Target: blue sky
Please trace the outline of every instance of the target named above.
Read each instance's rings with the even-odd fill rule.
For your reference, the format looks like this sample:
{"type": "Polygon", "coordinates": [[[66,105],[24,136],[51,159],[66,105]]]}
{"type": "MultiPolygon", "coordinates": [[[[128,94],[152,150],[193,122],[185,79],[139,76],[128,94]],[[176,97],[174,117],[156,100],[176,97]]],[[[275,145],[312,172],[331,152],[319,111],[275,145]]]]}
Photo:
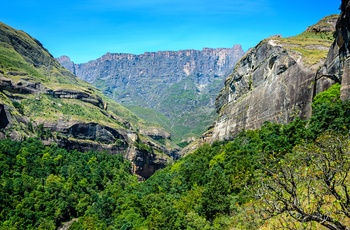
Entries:
{"type": "Polygon", "coordinates": [[[205,47],[215,48],[224,47],[231,47],[235,44],[241,44],[245,50],[256,45],[260,40],[273,35],[280,34],[284,37],[298,34],[325,16],[339,13],[340,0],[226,0],[73,0],[50,1],[36,0],[6,0],[1,3],[0,21],[5,23],[17,29],[23,30],[38,40],[56,57],[67,54],[75,63],[81,63],[96,59],[108,52],[140,54],[147,51],[195,49],[199,50],[205,47]]]}

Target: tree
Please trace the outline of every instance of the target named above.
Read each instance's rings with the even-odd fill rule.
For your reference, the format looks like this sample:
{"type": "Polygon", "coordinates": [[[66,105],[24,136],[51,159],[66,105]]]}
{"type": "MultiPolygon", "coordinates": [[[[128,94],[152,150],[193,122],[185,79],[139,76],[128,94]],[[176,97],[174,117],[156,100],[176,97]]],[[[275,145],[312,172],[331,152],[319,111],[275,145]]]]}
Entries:
{"type": "Polygon", "coordinates": [[[281,217],[285,214],[299,222],[304,223],[309,223],[316,222],[331,230],[344,229],[350,229],[346,225],[350,219],[350,158],[350,142],[349,137],[329,134],[322,134],[313,144],[297,146],[291,154],[288,154],[282,158],[278,158],[272,155],[264,156],[264,169],[261,175],[261,183],[257,195],[261,199],[262,203],[258,209],[263,218],[268,219],[272,217],[281,217]]]}
{"type": "Polygon", "coordinates": [[[205,216],[208,220],[212,221],[220,214],[229,214],[230,208],[230,203],[228,195],[230,186],[228,181],[229,180],[224,173],[222,168],[217,164],[213,166],[213,167],[209,174],[210,179],[208,183],[204,188],[202,196],[202,211],[205,216]]]}

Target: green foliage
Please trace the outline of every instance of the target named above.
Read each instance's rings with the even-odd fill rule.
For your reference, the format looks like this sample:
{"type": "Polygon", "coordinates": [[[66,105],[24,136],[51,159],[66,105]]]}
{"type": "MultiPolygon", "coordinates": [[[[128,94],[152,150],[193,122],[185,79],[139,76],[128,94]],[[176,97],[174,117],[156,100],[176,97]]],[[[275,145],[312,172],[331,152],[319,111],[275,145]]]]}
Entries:
{"type": "Polygon", "coordinates": [[[179,143],[178,142],[178,146],[181,148],[183,148],[190,144],[190,142],[184,141],[179,143]]]}
{"type": "Polygon", "coordinates": [[[13,106],[16,108],[19,113],[23,115],[24,111],[24,108],[22,104],[16,101],[12,101],[13,106]]]}
{"type": "MultiPolygon", "coordinates": [[[[31,229],[44,228],[51,229],[75,218],[79,220],[72,223],[71,229],[230,229],[233,225],[242,228],[260,228],[262,220],[252,207],[252,203],[258,202],[255,195],[261,181],[269,178],[259,176],[266,167],[275,168],[277,163],[289,156],[301,158],[293,152],[296,146],[315,142],[324,131],[331,131],[336,135],[350,131],[350,104],[337,99],[339,95],[339,86],[334,86],[324,93],[315,98],[312,118],[307,121],[296,119],[289,124],[281,125],[266,122],[260,129],[242,132],[231,142],[216,142],[211,145],[204,145],[191,154],[181,159],[168,167],[160,170],[143,183],[136,183],[135,178],[130,173],[130,164],[119,155],[107,155],[103,153],[87,153],[71,152],[52,146],[44,146],[36,140],[31,139],[21,143],[5,140],[0,142],[0,219],[1,228],[31,229]]],[[[140,151],[153,151],[149,145],[140,142],[135,145],[140,151]]],[[[40,126],[36,127],[27,123],[34,132],[44,132],[40,126]]]]}
{"type": "Polygon", "coordinates": [[[112,155],[94,152],[82,153],[75,151],[71,152],[52,146],[45,146],[38,140],[30,139],[22,143],[8,140],[0,141],[0,211],[0,228],[33,229],[55,229],[63,222],[86,215],[88,219],[95,216],[96,220],[95,226],[105,226],[113,224],[114,220],[111,215],[115,208],[116,200],[127,184],[136,183],[135,178],[130,173],[130,164],[120,155],[112,155]]]}
{"type": "Polygon", "coordinates": [[[313,100],[312,107],[314,108],[322,106],[324,104],[330,104],[340,100],[340,85],[341,84],[337,83],[333,85],[329,88],[329,89],[322,92],[315,96],[315,97],[313,100]]]}
{"type": "Polygon", "coordinates": [[[335,131],[339,132],[344,133],[348,132],[350,125],[350,101],[344,101],[344,102],[340,100],[340,84],[335,84],[327,90],[317,95],[314,100],[313,105],[313,114],[309,122],[309,128],[310,132],[314,135],[318,135],[326,131],[335,131]]]}
{"type": "Polygon", "coordinates": [[[328,20],[332,18],[334,19],[338,18],[338,15],[333,15],[324,18],[316,24],[312,26],[306,31],[296,36],[289,37],[285,38],[279,38],[280,41],[287,49],[295,51],[301,54],[303,58],[304,63],[311,66],[320,62],[320,60],[325,59],[328,53],[328,49],[331,45],[334,40],[333,33],[331,32],[317,32],[317,30],[323,27],[327,27],[331,30],[332,24],[331,26],[328,20]],[[315,31],[312,30],[314,27],[315,31]]]}
{"type": "MultiPolygon", "coordinates": [[[[136,187],[137,196],[132,199],[127,199],[123,207],[117,214],[119,220],[128,219],[128,226],[132,229],[176,229],[180,228],[189,229],[228,229],[233,226],[239,226],[244,229],[249,228],[260,228],[262,220],[252,207],[245,205],[255,201],[257,189],[262,179],[256,175],[267,166],[274,167],[277,161],[271,159],[283,159],[286,154],[290,154],[297,145],[312,143],[326,130],[339,131],[341,126],[343,131],[350,130],[347,112],[350,108],[350,103],[338,100],[336,108],[340,108],[340,112],[334,112],[338,109],[332,109],[335,105],[334,100],[324,100],[321,107],[316,106],[312,118],[308,121],[297,119],[287,125],[280,125],[267,122],[258,130],[247,131],[243,132],[232,141],[224,143],[219,141],[211,145],[204,145],[191,154],[169,167],[158,171],[148,180],[136,187]],[[320,108],[332,110],[332,120],[346,122],[327,123],[320,118],[322,112],[320,108]],[[175,216],[171,221],[164,213],[175,216]],[[266,156],[271,160],[267,162],[262,160],[266,156]],[[133,221],[129,218],[132,212],[134,216],[133,221]]],[[[336,86],[324,94],[334,95],[336,86]]],[[[321,102],[324,99],[317,99],[321,102]]]]}
{"type": "Polygon", "coordinates": [[[298,145],[289,153],[282,157],[278,157],[267,155],[263,156],[264,166],[260,175],[260,181],[257,194],[263,202],[258,205],[259,209],[263,217],[269,218],[285,216],[288,218],[280,218],[280,224],[287,226],[291,226],[294,219],[309,228],[316,223],[315,229],[319,229],[321,224],[329,229],[346,229],[349,219],[349,189],[348,189],[350,166],[349,136],[337,135],[333,133],[324,133],[313,143],[298,145]]]}
{"type": "Polygon", "coordinates": [[[141,142],[137,142],[136,141],[135,146],[138,150],[147,152],[151,153],[153,152],[152,147],[147,144],[143,143],[140,141],[141,142]]]}

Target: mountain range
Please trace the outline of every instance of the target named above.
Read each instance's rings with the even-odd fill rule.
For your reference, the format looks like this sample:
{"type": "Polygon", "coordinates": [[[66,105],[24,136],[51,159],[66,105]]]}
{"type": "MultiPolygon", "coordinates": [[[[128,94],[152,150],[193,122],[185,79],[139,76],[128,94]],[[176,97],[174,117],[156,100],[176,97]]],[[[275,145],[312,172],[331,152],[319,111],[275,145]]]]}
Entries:
{"type": "Polygon", "coordinates": [[[235,45],[231,48],[220,48],[216,49],[206,48],[200,51],[196,50],[169,51],[149,52],[139,55],[116,53],[108,53],[95,60],[80,64],[74,64],[67,55],[56,59],[67,69],[80,78],[96,86],[106,95],[122,104],[132,111],[141,118],[158,124],[171,133],[173,139],[178,143],[188,141],[202,134],[213,121],[215,117],[215,98],[222,86],[227,75],[231,73],[237,61],[244,55],[241,45],[235,45]]]}

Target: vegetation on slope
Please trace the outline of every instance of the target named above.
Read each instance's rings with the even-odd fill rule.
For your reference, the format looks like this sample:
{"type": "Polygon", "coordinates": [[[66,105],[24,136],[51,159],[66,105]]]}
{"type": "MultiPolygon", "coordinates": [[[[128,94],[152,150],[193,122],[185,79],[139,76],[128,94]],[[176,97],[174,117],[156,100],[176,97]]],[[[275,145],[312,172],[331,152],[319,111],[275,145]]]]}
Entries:
{"type": "Polygon", "coordinates": [[[205,145],[172,165],[159,171],[143,183],[135,183],[135,178],[128,173],[129,165],[117,156],[93,153],[83,154],[76,152],[68,153],[54,146],[44,147],[38,142],[32,140],[22,143],[13,142],[6,140],[1,142],[1,196],[3,207],[0,217],[3,229],[15,229],[54,228],[71,219],[79,218],[71,224],[71,229],[229,229],[233,227],[237,229],[268,229],[285,226],[298,229],[304,228],[321,229],[322,225],[326,227],[348,225],[350,220],[346,213],[349,208],[347,195],[350,191],[348,187],[349,158],[350,103],[339,100],[339,85],[335,85],[317,97],[313,105],[313,116],[307,122],[297,119],[290,124],[282,125],[265,123],[260,130],[245,131],[232,141],[223,143],[217,142],[212,145],[205,145]],[[335,175],[329,180],[335,190],[328,190],[327,175],[335,175]]]}
{"type": "Polygon", "coordinates": [[[17,142],[9,140],[1,140],[0,145],[0,229],[56,229],[61,223],[83,215],[85,213],[89,213],[91,221],[102,218],[106,223],[95,226],[101,230],[112,221],[111,211],[117,207],[116,199],[126,186],[137,182],[136,177],[130,174],[131,164],[120,155],[114,155],[96,152],[83,153],[75,151],[71,152],[52,146],[44,146],[39,140],[29,139],[23,142],[17,142]]]}
{"type": "Polygon", "coordinates": [[[203,92],[200,92],[190,76],[170,86],[160,99],[156,109],[148,108],[144,108],[138,105],[147,104],[143,102],[135,100],[133,103],[125,104],[125,106],[140,117],[148,121],[151,121],[161,126],[172,134],[172,138],[177,144],[189,138],[199,137],[209,126],[213,121],[216,115],[214,109],[214,105],[210,105],[210,98],[215,98],[215,93],[220,87],[223,82],[221,80],[217,79],[211,82],[211,86],[203,90],[203,92]]]}
{"type": "MultiPolygon", "coordinates": [[[[0,22],[0,27],[3,32],[0,37],[1,46],[0,47],[0,70],[3,76],[10,79],[15,83],[24,82],[40,83],[48,89],[55,90],[63,89],[66,90],[74,90],[86,93],[93,97],[99,97],[109,105],[111,112],[116,112],[119,117],[132,123],[138,128],[143,127],[150,124],[138,118],[129,111],[117,103],[107,98],[98,90],[89,84],[79,79],[62,67],[53,58],[42,46],[39,42],[32,38],[27,34],[21,31],[14,30],[0,22]],[[29,54],[28,49],[32,51],[29,54]]],[[[42,110],[34,109],[33,112],[45,113],[45,109],[50,109],[45,100],[49,96],[43,95],[39,96],[35,95],[27,95],[22,104],[24,108],[36,100],[38,105],[42,110]],[[38,100],[38,98],[44,98],[44,101],[38,100]]],[[[78,100],[67,100],[66,104],[72,102],[71,107],[78,106],[84,107],[88,103],[83,103],[78,100]]],[[[94,117],[93,114],[100,114],[96,112],[89,115],[90,119],[97,120],[105,120],[100,117],[94,117]]],[[[75,113],[74,115],[80,118],[87,117],[82,113],[75,113]]],[[[46,117],[40,117],[43,119],[46,117]]],[[[55,104],[55,102],[50,103],[55,104]]]]}

